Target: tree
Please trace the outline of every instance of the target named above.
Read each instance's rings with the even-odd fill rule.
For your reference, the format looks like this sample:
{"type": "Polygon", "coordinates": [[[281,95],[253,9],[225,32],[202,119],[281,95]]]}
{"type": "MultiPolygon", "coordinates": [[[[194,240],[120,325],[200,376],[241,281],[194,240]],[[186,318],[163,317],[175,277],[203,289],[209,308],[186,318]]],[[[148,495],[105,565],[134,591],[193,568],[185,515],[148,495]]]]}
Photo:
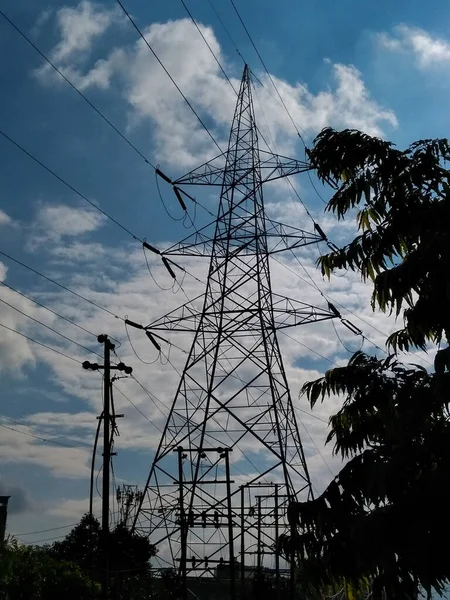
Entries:
{"type": "Polygon", "coordinates": [[[356,588],[371,584],[374,597],[415,598],[419,589],[441,591],[450,578],[450,569],[444,549],[450,537],[448,510],[450,495],[450,428],[448,416],[450,310],[450,172],[444,167],[450,156],[447,140],[420,140],[401,152],[388,142],[351,130],[339,132],[327,128],[316,139],[309,158],[320,179],[334,187],[334,193],[326,208],[343,220],[355,207],[359,233],[349,244],[322,257],[319,262],[324,275],[329,276],[337,268],[347,268],[357,271],[373,284],[372,307],[403,316],[403,327],[388,338],[387,342],[393,352],[447,343],[436,355],[434,374],[416,365],[405,366],[393,355],[384,360],[361,353],[354,355],[347,366],[328,371],[323,378],[305,385],[304,390],[312,405],[332,394],[344,395],[343,408],[329,420],[331,428],[327,442],[334,441],[334,451],[349,461],[320,497],[312,501],[290,505],[289,520],[297,525],[298,536],[284,540],[285,551],[296,552],[304,579],[314,587],[348,583],[356,588]]]}
{"type": "MultiPolygon", "coordinates": [[[[119,524],[109,533],[109,570],[111,577],[111,588],[114,599],[124,598],[132,600],[145,600],[152,597],[152,591],[150,565],[150,560],[155,554],[155,548],[148,540],[131,532],[124,525],[119,524]]],[[[103,564],[103,551],[101,527],[97,519],[87,513],[62,542],[55,542],[49,549],[52,556],[72,561],[78,565],[96,581],[100,581],[103,564]]]]}
{"type": "Polygon", "coordinates": [[[0,600],[59,600],[63,598],[67,600],[87,600],[92,598],[92,591],[97,592],[96,586],[92,587],[90,580],[77,565],[72,562],[61,560],[51,557],[46,548],[29,546],[20,546],[13,539],[0,546],[0,600]]]}

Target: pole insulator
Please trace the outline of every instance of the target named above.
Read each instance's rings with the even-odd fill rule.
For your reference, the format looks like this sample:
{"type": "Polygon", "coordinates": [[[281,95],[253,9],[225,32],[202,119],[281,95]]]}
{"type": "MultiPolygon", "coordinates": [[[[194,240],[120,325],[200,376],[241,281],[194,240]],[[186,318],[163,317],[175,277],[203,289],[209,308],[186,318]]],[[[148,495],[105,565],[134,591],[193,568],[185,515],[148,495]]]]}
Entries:
{"type": "Polygon", "coordinates": [[[316,231],[317,231],[324,241],[327,241],[327,237],[326,235],[320,226],[316,223],[314,223],[314,227],[316,231]]]}
{"type": "Polygon", "coordinates": [[[153,252],[159,255],[161,254],[160,250],[159,250],[155,247],[149,244],[145,241],[144,240],[143,245],[144,247],[153,252]]]}
{"type": "Polygon", "coordinates": [[[173,279],[176,279],[176,276],[170,265],[168,260],[163,256],[162,255],[162,260],[164,265],[173,279]]]}
{"type": "Polygon", "coordinates": [[[148,338],[157,350],[160,351],[161,349],[160,345],[158,343],[151,333],[147,330],[145,332],[148,338]]]}
{"type": "Polygon", "coordinates": [[[125,324],[133,327],[139,329],[143,329],[143,327],[142,325],[128,319],[125,319],[125,324]]]}
{"type": "Polygon", "coordinates": [[[336,317],[341,318],[341,314],[334,305],[330,302],[328,302],[328,307],[329,309],[336,317]]]}
{"type": "Polygon", "coordinates": [[[173,188],[178,201],[183,210],[186,211],[187,209],[186,205],[180,193],[179,189],[175,186],[173,188]]]}
{"type": "Polygon", "coordinates": [[[356,335],[362,335],[362,330],[361,330],[352,323],[345,319],[341,319],[342,324],[353,333],[356,335]]]}
{"type": "Polygon", "coordinates": [[[159,169],[158,168],[155,170],[157,175],[161,177],[163,179],[170,184],[172,184],[172,180],[167,176],[159,169]]]}

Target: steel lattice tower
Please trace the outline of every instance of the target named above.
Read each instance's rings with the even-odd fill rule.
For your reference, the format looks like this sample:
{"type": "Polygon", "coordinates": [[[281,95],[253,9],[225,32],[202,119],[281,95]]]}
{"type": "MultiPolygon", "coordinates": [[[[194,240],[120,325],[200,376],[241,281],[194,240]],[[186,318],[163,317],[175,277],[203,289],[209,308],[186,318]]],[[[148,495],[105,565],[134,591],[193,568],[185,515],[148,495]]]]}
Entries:
{"type": "Polygon", "coordinates": [[[273,221],[265,215],[262,183],[308,170],[306,163],[259,150],[249,70],[246,65],[239,92],[227,152],[173,182],[178,197],[185,185],[213,185],[221,187],[217,220],[164,252],[164,258],[182,255],[211,257],[205,294],[157,320],[146,328],[148,332],[173,331],[194,331],[194,338],[150,472],[135,523],[135,529],[149,536],[186,580],[186,573],[206,574],[221,561],[232,565],[236,559],[243,563],[245,553],[260,534],[266,541],[260,542],[267,549],[272,546],[279,523],[286,524],[285,511],[289,501],[310,496],[311,485],[277,337],[277,329],[333,318],[333,313],[272,293],[269,260],[271,253],[322,241],[322,236],[273,221]],[[268,491],[272,481],[279,481],[282,502],[265,504],[263,533],[253,531],[251,501],[244,500],[243,487],[268,491]],[[195,309],[201,299],[202,309],[195,309]]]}

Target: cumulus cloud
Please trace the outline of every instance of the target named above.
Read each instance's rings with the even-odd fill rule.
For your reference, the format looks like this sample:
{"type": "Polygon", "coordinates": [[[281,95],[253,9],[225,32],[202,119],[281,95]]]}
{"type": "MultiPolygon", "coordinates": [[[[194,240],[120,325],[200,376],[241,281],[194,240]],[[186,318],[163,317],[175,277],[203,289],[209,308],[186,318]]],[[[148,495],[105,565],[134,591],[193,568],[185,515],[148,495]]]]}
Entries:
{"type": "Polygon", "coordinates": [[[392,34],[384,33],[378,35],[378,41],[381,47],[392,52],[399,52],[412,55],[419,67],[423,69],[429,68],[435,66],[441,66],[449,64],[450,60],[450,42],[444,38],[435,37],[428,32],[422,29],[404,24],[399,24],[394,30],[392,34]]]}
{"type": "MultiPolygon", "coordinates": [[[[211,158],[219,151],[174,86],[143,40],[139,39],[134,45],[111,48],[108,55],[82,69],[76,60],[64,62],[65,74],[82,90],[94,87],[105,89],[115,86],[121,89],[129,108],[128,117],[131,127],[147,123],[151,126],[155,153],[159,161],[172,165],[188,168],[211,158]]],[[[235,92],[223,76],[217,63],[191,21],[186,18],[162,23],[154,23],[142,29],[144,36],[221,147],[225,147],[236,98],[235,92]]],[[[271,75],[298,128],[314,135],[325,125],[360,128],[373,135],[382,135],[385,127],[394,127],[398,124],[393,112],[379,105],[366,88],[361,74],[353,65],[335,64],[330,66],[330,86],[314,95],[303,82],[291,83],[271,75]]],[[[263,87],[257,86],[257,102],[264,110],[266,135],[282,154],[294,152],[299,141],[296,132],[277,95],[272,88],[272,81],[265,73],[258,75],[263,87]]],[[[211,26],[199,24],[203,35],[219,61],[227,66],[227,61],[211,26]]],[[[240,77],[229,77],[234,90],[239,89],[240,77]]],[[[58,43],[54,50],[57,56],[61,53],[58,43]]]]}
{"type": "MultiPolygon", "coordinates": [[[[0,438],[0,462],[12,464],[27,464],[37,468],[45,469],[55,477],[70,478],[87,478],[89,474],[90,453],[82,448],[74,447],[53,446],[49,444],[43,444],[37,440],[8,429],[2,429],[2,434],[0,438]]],[[[29,431],[33,435],[32,430],[29,431]]]]}
{"type": "MultiPolygon", "coordinates": [[[[73,61],[77,62],[88,55],[93,45],[109,28],[112,24],[119,21],[119,12],[114,9],[106,9],[103,5],[93,3],[88,0],[82,0],[76,7],[64,7],[58,10],[55,15],[56,25],[60,39],[52,51],[50,57],[53,62],[63,66],[73,61]]],[[[51,67],[46,63],[34,72],[38,77],[44,78],[51,73],[51,67]]],[[[52,13],[46,9],[41,15],[36,26],[40,27],[50,19],[52,13]]]]}
{"type": "Polygon", "coordinates": [[[83,207],[73,207],[63,204],[56,204],[40,203],[38,206],[30,237],[28,243],[31,248],[35,248],[40,245],[49,242],[58,243],[64,238],[72,238],[92,233],[98,229],[105,223],[106,217],[97,211],[83,207]]]}
{"type": "Polygon", "coordinates": [[[6,225],[10,225],[12,222],[11,218],[7,215],[7,213],[0,209],[0,226],[6,225]]]}
{"type": "MultiPolygon", "coordinates": [[[[13,330],[20,330],[25,319],[21,317],[19,313],[11,308],[3,302],[0,302],[0,322],[3,326],[0,329],[0,372],[8,372],[19,378],[22,374],[22,368],[26,365],[34,366],[35,362],[35,358],[29,341],[23,337],[19,337],[13,330]]],[[[14,305],[20,308],[25,306],[30,307],[23,298],[1,285],[1,298],[10,304],[14,301],[14,305]]],[[[5,281],[7,273],[7,268],[0,262],[0,282],[5,281]]]]}

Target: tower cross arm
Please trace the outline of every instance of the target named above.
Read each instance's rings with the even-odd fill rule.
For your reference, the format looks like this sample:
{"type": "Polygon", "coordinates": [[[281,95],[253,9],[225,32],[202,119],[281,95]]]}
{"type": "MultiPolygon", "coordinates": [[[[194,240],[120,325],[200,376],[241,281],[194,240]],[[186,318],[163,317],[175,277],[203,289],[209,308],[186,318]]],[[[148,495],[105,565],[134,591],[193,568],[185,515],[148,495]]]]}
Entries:
{"type": "MultiPolygon", "coordinates": [[[[266,235],[269,253],[273,254],[302,247],[324,241],[324,237],[315,232],[310,232],[266,217],[265,221],[266,235]]],[[[161,252],[162,256],[196,256],[210,257],[214,244],[214,222],[207,225],[184,239],[161,252]]],[[[221,240],[221,236],[216,236],[216,245],[222,241],[224,249],[229,244],[230,250],[250,256],[256,254],[257,250],[255,243],[246,243],[245,237],[238,237],[230,239],[224,235],[221,240]]]]}
{"type": "Polygon", "coordinates": [[[272,294],[273,304],[273,318],[275,329],[284,329],[301,325],[337,318],[337,315],[328,309],[318,307],[308,304],[283,296],[276,294],[272,294]]]}
{"type": "MultiPolygon", "coordinates": [[[[259,150],[259,162],[258,167],[261,171],[262,181],[266,182],[289,176],[295,175],[307,171],[311,169],[311,165],[307,162],[275,154],[267,151],[259,150]]],[[[177,186],[184,185],[193,185],[222,186],[225,167],[225,154],[222,154],[203,164],[199,167],[180,177],[172,183],[177,186]]],[[[250,173],[253,166],[248,168],[250,173]]],[[[245,173],[240,176],[244,178],[245,173]]]]}
{"type": "Polygon", "coordinates": [[[310,164],[306,162],[265,151],[259,150],[260,161],[260,166],[262,177],[262,181],[266,182],[305,172],[311,169],[310,164]]]}
{"type": "Polygon", "coordinates": [[[149,324],[144,329],[148,331],[166,331],[187,332],[196,331],[201,314],[201,310],[196,310],[194,306],[194,302],[203,300],[203,295],[200,295],[180,306],[149,324]]]}

